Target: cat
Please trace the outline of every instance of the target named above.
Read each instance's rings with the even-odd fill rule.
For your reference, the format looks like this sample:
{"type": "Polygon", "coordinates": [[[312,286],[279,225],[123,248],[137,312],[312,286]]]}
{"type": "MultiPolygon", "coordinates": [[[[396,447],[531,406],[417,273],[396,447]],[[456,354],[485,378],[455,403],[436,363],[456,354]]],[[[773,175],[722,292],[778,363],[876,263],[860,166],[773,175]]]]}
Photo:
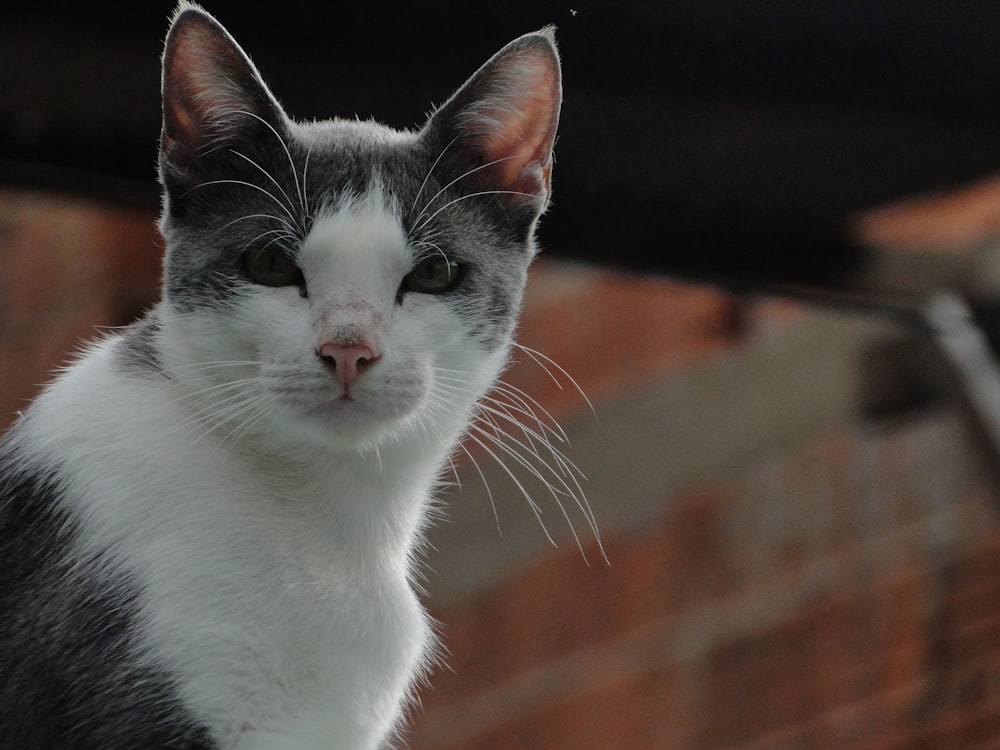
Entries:
{"type": "Polygon", "coordinates": [[[183,2],[173,16],[163,52],[163,122],[158,166],[164,199],[160,227],[166,244],[161,299],[141,320],[88,346],[25,411],[0,443],[0,747],[21,749],[368,750],[396,742],[409,697],[434,657],[434,631],[414,591],[414,567],[434,495],[452,453],[508,359],[538,221],[549,203],[553,147],[561,106],[560,64],[551,28],[517,38],[489,60],[413,133],[353,119],[298,123],[286,115],[243,50],[210,13],[183,2]]]}

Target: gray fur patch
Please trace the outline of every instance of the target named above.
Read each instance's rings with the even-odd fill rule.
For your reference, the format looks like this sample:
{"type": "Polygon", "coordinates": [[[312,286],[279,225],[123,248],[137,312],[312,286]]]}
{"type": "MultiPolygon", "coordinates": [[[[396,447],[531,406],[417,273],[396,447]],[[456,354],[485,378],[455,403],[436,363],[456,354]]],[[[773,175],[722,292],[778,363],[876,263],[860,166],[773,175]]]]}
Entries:
{"type": "Polygon", "coordinates": [[[146,317],[130,326],[125,330],[116,345],[115,356],[115,366],[122,373],[140,377],[160,377],[164,374],[157,337],[160,330],[160,321],[155,312],[151,312],[146,317]]]}
{"type": "Polygon", "coordinates": [[[103,572],[98,560],[85,561],[73,558],[77,528],[61,504],[58,470],[42,470],[27,462],[8,437],[0,447],[0,573],[0,679],[0,746],[25,750],[133,750],[137,748],[174,748],[182,750],[215,750],[205,729],[181,706],[172,677],[136,658],[138,585],[130,577],[103,572]]]}

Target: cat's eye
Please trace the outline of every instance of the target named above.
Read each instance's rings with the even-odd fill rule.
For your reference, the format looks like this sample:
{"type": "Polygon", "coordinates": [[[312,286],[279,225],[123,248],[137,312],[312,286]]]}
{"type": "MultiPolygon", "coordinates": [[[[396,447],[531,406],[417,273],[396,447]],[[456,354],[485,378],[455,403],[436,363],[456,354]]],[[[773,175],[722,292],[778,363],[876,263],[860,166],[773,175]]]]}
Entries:
{"type": "Polygon", "coordinates": [[[451,259],[440,255],[434,255],[426,258],[419,262],[404,278],[402,290],[428,294],[439,294],[447,291],[455,287],[461,278],[463,266],[451,259]]]}
{"type": "Polygon", "coordinates": [[[298,286],[304,290],[304,277],[301,270],[291,257],[278,249],[265,248],[248,250],[241,255],[241,263],[248,277],[255,283],[271,287],[298,286]]]}

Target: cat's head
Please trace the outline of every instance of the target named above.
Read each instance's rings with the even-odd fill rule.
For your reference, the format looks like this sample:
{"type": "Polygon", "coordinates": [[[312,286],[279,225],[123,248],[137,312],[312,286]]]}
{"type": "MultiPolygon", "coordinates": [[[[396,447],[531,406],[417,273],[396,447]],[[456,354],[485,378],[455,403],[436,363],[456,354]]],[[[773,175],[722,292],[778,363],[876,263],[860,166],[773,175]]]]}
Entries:
{"type": "Polygon", "coordinates": [[[549,199],[552,154],[561,98],[560,69],[550,30],[521,36],[490,59],[416,132],[400,132],[374,123],[351,120],[297,123],[286,115],[242,50],[217,21],[196,6],[184,4],[175,17],[165,46],[160,173],[165,195],[161,228],[167,243],[161,316],[165,370],[190,390],[190,402],[206,423],[226,424],[233,436],[258,430],[328,441],[335,446],[367,446],[409,429],[450,437],[503,366],[517,315],[528,265],[535,252],[534,229],[549,199]]]}

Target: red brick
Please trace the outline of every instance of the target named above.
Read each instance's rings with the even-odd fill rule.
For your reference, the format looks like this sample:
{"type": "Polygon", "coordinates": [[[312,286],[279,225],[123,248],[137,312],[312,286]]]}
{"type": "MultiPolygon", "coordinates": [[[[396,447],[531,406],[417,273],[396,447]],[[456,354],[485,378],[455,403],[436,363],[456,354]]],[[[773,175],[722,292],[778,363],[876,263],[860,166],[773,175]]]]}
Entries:
{"type": "MultiPolygon", "coordinates": [[[[436,736],[432,744],[422,733],[419,721],[411,744],[414,750],[422,748],[476,750],[513,747],[543,750],[576,750],[582,747],[609,748],[667,747],[677,736],[676,684],[673,671],[651,664],[636,673],[622,673],[614,669],[611,679],[601,679],[602,668],[595,664],[592,679],[577,681],[565,694],[548,701],[535,703],[518,714],[458,743],[436,736]]],[[[460,706],[452,705],[436,709],[442,715],[438,727],[450,725],[447,717],[461,711],[460,706]]]]}
{"type": "MultiPolygon", "coordinates": [[[[732,325],[733,297],[714,288],[681,284],[662,278],[591,269],[576,272],[576,277],[563,271],[556,274],[544,260],[536,264],[529,282],[518,341],[554,360],[571,377],[576,380],[591,399],[597,401],[658,379],[663,373],[722,351],[733,343],[735,332],[732,325]]],[[[529,354],[515,352],[515,363],[504,379],[526,390],[557,414],[585,411],[585,402],[565,374],[551,364],[552,379],[529,354]]]]}
{"type": "MultiPolygon", "coordinates": [[[[822,718],[858,701],[878,700],[880,719],[905,716],[920,689],[919,675],[926,649],[920,636],[926,624],[923,604],[912,600],[915,582],[907,579],[890,588],[881,588],[868,593],[823,600],[769,629],[720,646],[708,661],[707,701],[703,714],[717,718],[705,723],[701,748],[737,746],[744,741],[807,730],[814,743],[824,734],[822,718]]],[[[829,724],[826,730],[836,736],[842,733],[829,724]]]]}
{"type": "Polygon", "coordinates": [[[153,212],[140,209],[125,209],[58,195],[0,190],[0,253],[5,261],[0,281],[0,303],[4,326],[0,333],[0,429],[15,411],[37,392],[39,384],[49,379],[53,366],[65,362],[83,341],[99,335],[96,326],[124,324],[157,298],[160,256],[153,212]]]}

